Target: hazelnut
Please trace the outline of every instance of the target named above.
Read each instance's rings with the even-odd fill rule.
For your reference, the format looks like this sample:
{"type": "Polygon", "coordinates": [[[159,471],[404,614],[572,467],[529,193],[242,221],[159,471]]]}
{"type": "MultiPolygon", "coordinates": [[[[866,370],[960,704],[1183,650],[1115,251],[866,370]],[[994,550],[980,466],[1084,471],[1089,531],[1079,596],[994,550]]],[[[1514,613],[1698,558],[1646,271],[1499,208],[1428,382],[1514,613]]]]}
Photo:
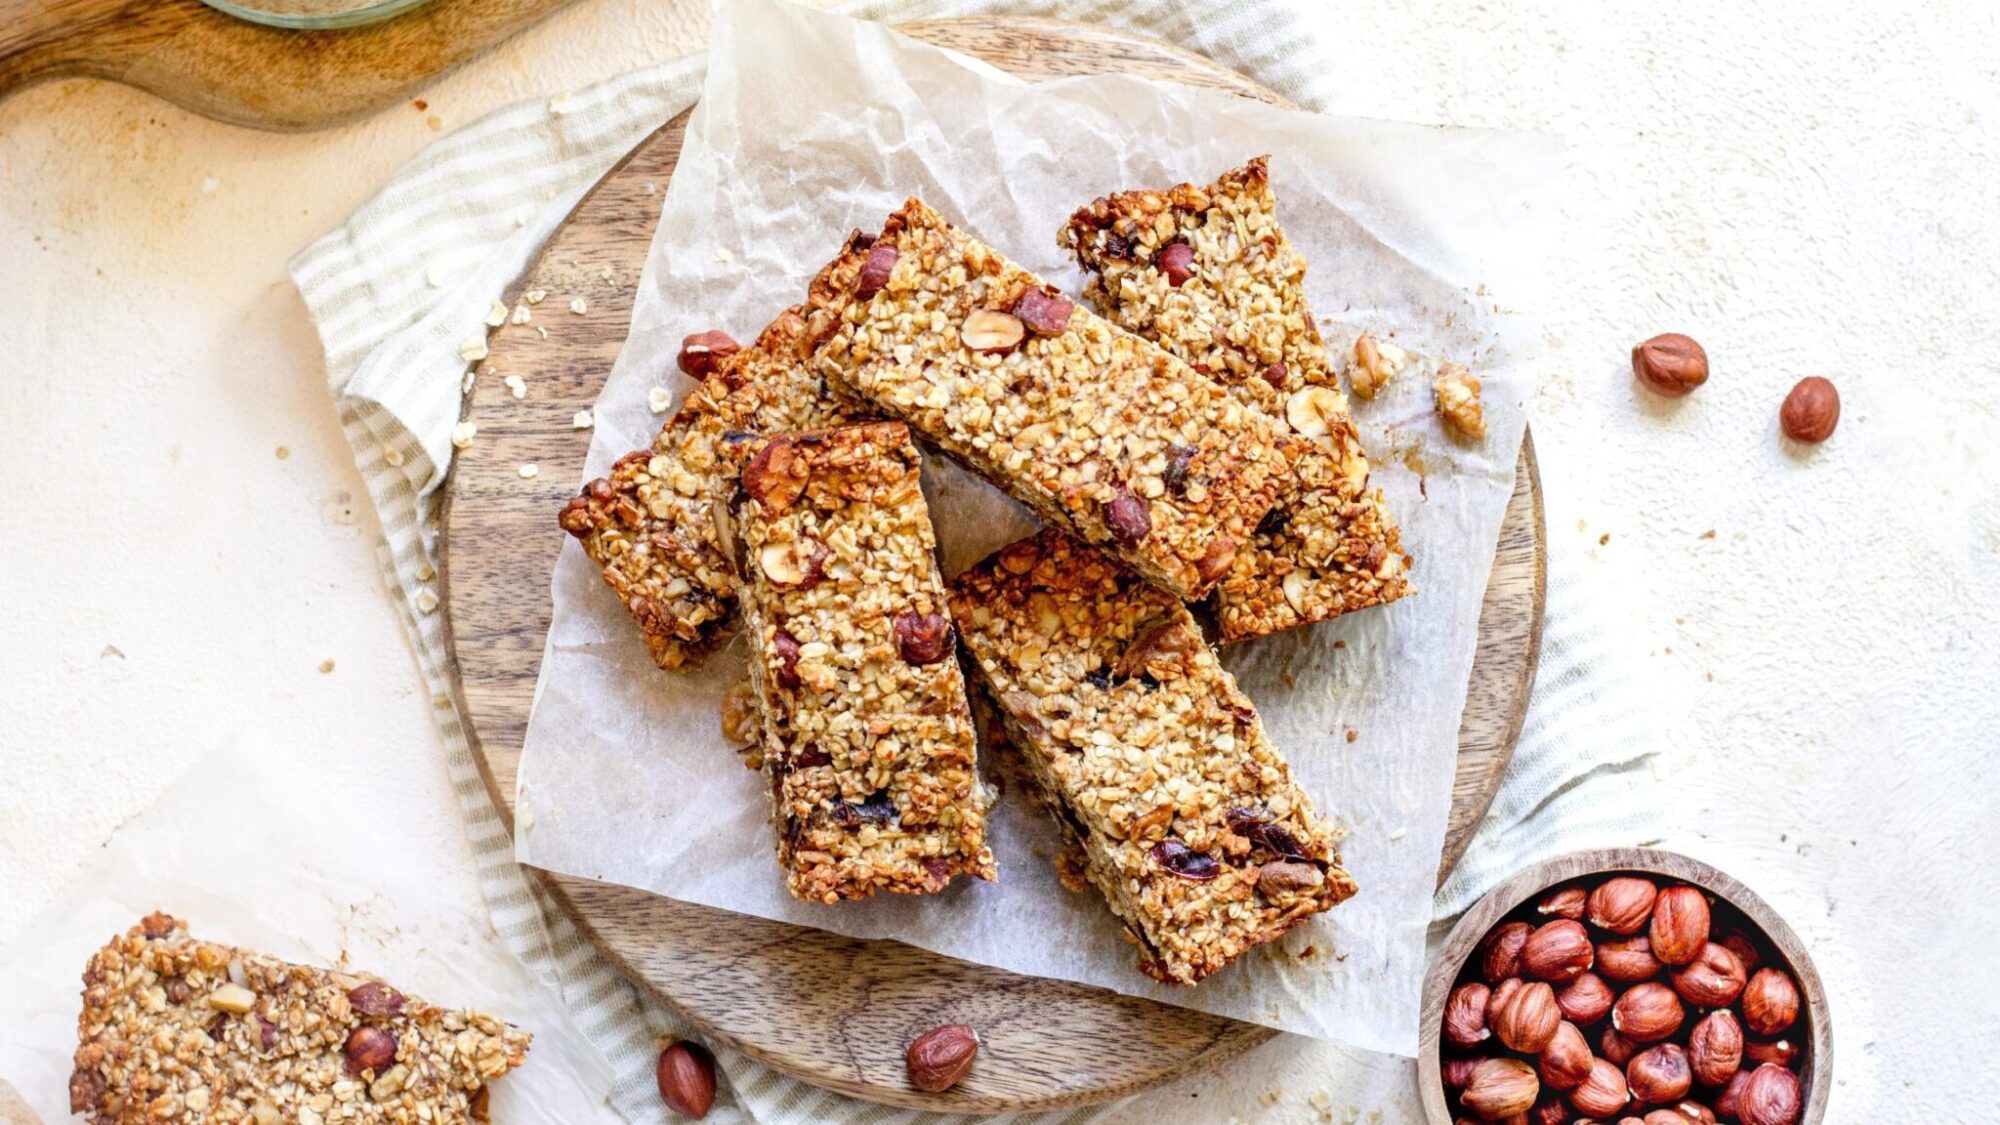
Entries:
{"type": "Polygon", "coordinates": [[[741,350],[740,345],[726,333],[715,329],[687,335],[684,339],[675,361],[680,371],[698,380],[705,379],[721,366],[722,362],[741,350]]]}
{"type": "Polygon", "coordinates": [[[1557,1031],[1539,1054],[1536,1064],[1537,1072],[1543,1085],[1556,1090],[1574,1089],[1588,1077],[1593,1057],[1585,1038],[1575,1025],[1566,1021],[1559,1024],[1557,1031]]]}
{"type": "Polygon", "coordinates": [[[1508,922],[1494,929],[1480,942],[1479,951],[1482,961],[1482,975],[1488,984],[1495,985],[1506,978],[1519,975],[1521,951],[1533,929],[1527,922],[1508,922]]]}
{"type": "Polygon", "coordinates": [[[1672,1107],[1693,1125],[1717,1125],[1717,1115],[1706,1106],[1698,1102],[1683,1099],[1672,1107]]]}
{"type": "Polygon", "coordinates": [[[1598,973],[1610,980],[1628,983],[1647,980],[1657,975],[1664,967],[1652,953],[1650,939],[1644,935],[1635,935],[1630,937],[1600,942],[1596,949],[1595,968],[1598,973]]]}
{"type": "Polygon", "coordinates": [[[961,326],[960,337],[966,347],[980,354],[1004,354],[1012,351],[1021,343],[1026,331],[1023,320],[1009,313],[992,309],[977,309],[968,315],[961,326]]]}
{"type": "Polygon", "coordinates": [[[1443,1018],[1443,1037],[1455,1046],[1470,1048],[1489,1038],[1492,1032],[1487,1024],[1486,1008],[1491,996],[1489,987],[1481,983],[1471,982],[1454,989],[1447,1001],[1443,1018]]]}
{"type": "Polygon", "coordinates": [[[1537,913],[1544,916],[1579,921],[1583,919],[1588,895],[1583,887],[1570,887],[1551,892],[1543,898],[1536,908],[1537,913]]]}
{"type": "Polygon", "coordinates": [[[1840,404],[1837,389],[1825,378],[1814,376],[1801,380],[1788,395],[1781,406],[1780,421],[1783,434],[1794,441],[1816,444],[1825,440],[1833,433],[1839,420],[1840,404]]]}
{"type": "Polygon", "coordinates": [[[774,512],[783,512],[803,494],[810,472],[803,458],[799,456],[792,439],[781,437],[772,440],[752,456],[741,472],[740,483],[745,493],[774,512]]]}
{"type": "Polygon", "coordinates": [[[894,617],[893,634],[900,655],[904,661],[912,665],[920,666],[940,662],[955,651],[955,634],[950,620],[942,614],[905,611],[894,617]]]}
{"type": "Polygon", "coordinates": [[[1740,994],[1746,982],[1746,975],[1735,954],[1719,943],[1707,942],[1691,962],[1671,974],[1673,988],[1688,1003],[1697,1007],[1720,1008],[1733,1003],[1740,994]]]}
{"type": "Polygon", "coordinates": [[[858,275],[854,295],[856,301],[867,302],[885,287],[893,272],[899,258],[899,252],[894,245],[882,244],[871,248],[858,275]]]}
{"type": "Polygon", "coordinates": [[[1601,1034],[1599,1044],[1601,1056],[1621,1067],[1625,1066],[1638,1051],[1638,1045],[1615,1029],[1607,1026],[1601,1034]]]}
{"type": "Polygon", "coordinates": [[[1707,901],[1701,891],[1691,886],[1681,885],[1661,890],[1654,906],[1649,934],[1653,955],[1667,966],[1684,965],[1692,961],[1701,951],[1708,939],[1710,926],[1710,914],[1707,901]]]}
{"type": "Polygon", "coordinates": [[[1733,1013],[1725,1009],[1711,1012],[1696,1023],[1690,1034],[1688,1046],[1690,1066],[1697,1081],[1706,1086],[1722,1085],[1740,1068],[1744,1056],[1745,1040],[1741,1027],[1733,1013]]]}
{"type": "Polygon", "coordinates": [[[1540,1092],[1540,1085],[1533,1069],[1521,1060],[1496,1058],[1482,1061],[1475,1067],[1461,1097],[1461,1104],[1476,1116],[1491,1121],[1526,1113],[1533,1107],[1540,1092]]]}
{"type": "Polygon", "coordinates": [[[1736,955],[1746,975],[1755,972],[1762,960],[1752,939],[1740,928],[1732,927],[1725,930],[1717,941],[1736,955]]]}
{"type": "Polygon", "coordinates": [[[1747,1083],[1752,1071],[1748,1070],[1739,1070],[1729,1078],[1713,1101],[1713,1109],[1720,1117],[1737,1117],[1740,1097],[1743,1088],[1747,1083]]]}
{"type": "Polygon", "coordinates": [[[1639,1044],[1653,1043],[1673,1035],[1682,1025],[1685,1013],[1681,1001],[1672,990],[1656,982],[1636,984],[1614,1003],[1611,1018],[1613,1027],[1623,1035],[1639,1044]]]}
{"type": "Polygon", "coordinates": [[[1736,1115],[1743,1125],[1796,1125],[1801,1115],[1802,1097],[1797,1076],[1786,1068],[1772,1064],[1762,1064],[1754,1070],[1738,1092],[1736,1104],[1736,1115]]]}
{"type": "Polygon", "coordinates": [[[700,1045],[683,1041],[671,1044],[661,1052],[656,1065],[656,1081],[660,1095],[670,1109],[686,1117],[697,1119],[705,1117],[712,1107],[717,1088],[712,1055],[700,1045]]]}
{"type": "Polygon", "coordinates": [[[1702,346],[1690,337],[1677,333],[1666,333],[1652,337],[1632,349],[1631,358],[1634,375],[1656,393],[1672,397],[1683,397],[1706,381],[1709,374],[1708,359],[1702,346]]]}
{"type": "Polygon", "coordinates": [[[1489,1027],[1494,1022],[1503,1004],[1510,1002],[1514,994],[1524,987],[1526,982],[1519,978],[1508,978],[1493,986],[1488,1001],[1487,1016],[1489,1027]]]}
{"type": "Polygon", "coordinates": [[[248,989],[233,982],[225,982],[215,989],[207,998],[207,1002],[210,1007],[219,1011],[236,1014],[242,1014],[251,1011],[255,1004],[256,996],[248,989]]]}
{"type": "Polygon", "coordinates": [[[1525,1117],[1526,1125],[1565,1125],[1571,1119],[1566,1105],[1559,1096],[1546,1095],[1525,1117]]]}
{"type": "Polygon", "coordinates": [[[1309,438],[1328,437],[1346,416],[1346,402],[1337,388],[1323,385],[1309,385],[1294,391],[1287,399],[1285,407],[1286,420],[1295,432],[1309,438]]]}
{"type": "Polygon", "coordinates": [[[1595,1059],[1592,1064],[1590,1074],[1570,1095],[1570,1104],[1578,1113],[1590,1116],[1608,1116],[1622,1111],[1630,1101],[1626,1079],[1620,1067],[1604,1059],[1595,1059]]]}
{"type": "Polygon", "coordinates": [[[1544,982],[1532,982],[1504,992],[1489,1020],[1493,1033],[1508,1049],[1530,1054],[1539,1052],[1551,1041],[1561,1023],[1561,1016],[1551,986],[1544,982]]]}
{"type": "Polygon", "coordinates": [[[1687,1094],[1692,1084],[1692,1072],[1687,1054],[1682,1047],[1671,1043],[1662,1043],[1647,1049],[1634,1056],[1627,1065],[1626,1072],[1629,1092],[1638,1101],[1649,1104],[1661,1104],[1676,1101],[1687,1094]]]}
{"type": "Polygon", "coordinates": [[[1657,888],[1650,880],[1633,876],[1618,876],[1600,885],[1589,894],[1586,907],[1586,918],[1592,925],[1619,935],[1630,935],[1638,932],[1650,918],[1657,895],[1657,888]]]}
{"type": "Polygon", "coordinates": [[[766,543],[759,551],[759,568],[771,583],[781,586],[797,586],[809,589],[818,584],[824,573],[824,564],[830,553],[824,545],[808,540],[795,540],[787,542],[766,543]]]}
{"type": "Polygon", "coordinates": [[[1593,1024],[1608,1014],[1615,998],[1606,982],[1594,972],[1584,972],[1557,992],[1558,1006],[1565,1018],[1581,1026],[1593,1024]]]}
{"type": "Polygon", "coordinates": [[[1442,1084],[1449,1089],[1461,1089],[1468,1083],[1473,1070],[1481,1060],[1476,1058],[1454,1058],[1444,1060],[1441,1070],[1442,1084]]]}
{"type": "Polygon", "coordinates": [[[935,1093],[944,1091],[957,1084],[973,1066],[979,1047],[979,1037],[973,1029],[965,1025],[953,1024],[936,1028],[920,1036],[911,1043],[906,1053],[906,1064],[911,1083],[919,1090],[935,1093]]]}
{"type": "Polygon", "coordinates": [[[1787,1039],[1770,1040],[1749,1040],[1744,1043],[1742,1053],[1746,1065],[1752,1067],[1766,1063],[1789,1067],[1797,1058],[1799,1053],[1796,1044],[1787,1039]]]}
{"type": "Polygon", "coordinates": [[[349,1004],[355,1012],[370,1016],[391,1016],[400,1014],[406,1002],[406,997],[381,982],[369,981],[357,986],[348,993],[349,1004]]]}
{"type": "Polygon", "coordinates": [[[1168,245],[1162,249],[1156,261],[1157,266],[1166,277],[1171,287],[1177,288],[1195,276],[1194,253],[1190,244],[1178,241],[1168,245]]]}
{"type": "Polygon", "coordinates": [[[1051,295],[1039,289],[1030,289],[1023,292],[1012,310],[1025,326],[1037,334],[1052,335],[1065,331],[1075,308],[1074,302],[1059,294],[1051,295]]]}
{"type": "Polygon", "coordinates": [[[378,1076],[394,1063],[399,1047],[397,1037],[382,1028],[371,1025],[363,1025],[354,1028],[345,1041],[345,1066],[349,1074],[358,1076],[371,1070],[378,1076]]]}
{"type": "Polygon", "coordinates": [[[1534,930],[1522,947],[1521,969],[1530,976],[1558,983],[1568,983],[1592,967],[1594,952],[1587,932],[1580,922],[1560,918],[1534,930]]]}
{"type": "Polygon", "coordinates": [[[1790,1027],[1797,1017],[1799,998],[1798,990],[1790,977],[1782,971],[1771,968],[1763,968],[1749,978],[1740,998],[1744,1022],[1750,1032],[1762,1036],[1774,1036],[1790,1027]]]}
{"type": "Polygon", "coordinates": [[[1672,1108],[1650,1110],[1640,1121],[1640,1125],[1693,1125],[1692,1121],[1676,1109],[1672,1108]]]}
{"type": "Polygon", "coordinates": [[[1149,501],[1120,486],[1111,500],[1104,505],[1103,517],[1114,538],[1124,545],[1131,546],[1143,540],[1152,530],[1149,501]]]}

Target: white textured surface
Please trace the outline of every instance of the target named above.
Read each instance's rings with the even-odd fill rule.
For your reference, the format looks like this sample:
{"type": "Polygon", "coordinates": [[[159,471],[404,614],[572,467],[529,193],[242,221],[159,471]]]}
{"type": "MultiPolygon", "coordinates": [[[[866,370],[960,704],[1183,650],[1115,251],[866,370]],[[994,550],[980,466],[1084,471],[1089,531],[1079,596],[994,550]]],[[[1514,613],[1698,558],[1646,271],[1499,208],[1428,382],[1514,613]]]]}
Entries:
{"type": "MultiPolygon", "coordinates": [[[[1982,4],[1836,6],[1767,3],[1436,5],[1347,2],[1328,23],[1349,64],[1327,82],[1340,112],[1557,130],[1575,146],[1568,239],[1551,248],[1551,274],[1569,281],[1549,316],[1554,354],[1537,407],[1553,549],[1587,552],[1622,606],[1624,637],[1657,676],[1659,719],[1673,752],[1659,767],[1660,839],[1730,870],[1764,893],[1807,939],[1833,992],[1838,1045],[1837,1121],[1976,1120],[2000,1097],[1995,1070],[1941,1046],[2000,1037],[2000,991],[1985,947],[2000,918],[1992,751],[2000,747],[2000,474],[1995,467],[2000,326],[2000,14],[1982,4]],[[1634,339],[1673,327],[1703,339],[1717,373],[1692,399],[1666,406],[1633,388],[1624,357],[1634,339]],[[1794,379],[1828,373],[1846,393],[1841,432],[1816,452],[1791,450],[1775,437],[1775,406],[1794,379]]],[[[588,0],[422,95],[430,102],[326,134],[278,138],[209,123],[113,85],[45,85],[0,107],[0,531],[0,938],[25,921],[101,839],[205,752],[238,735],[319,748],[308,783],[358,812],[409,824],[406,863],[432,867],[438,895],[463,905],[477,896],[415,674],[378,584],[366,526],[342,523],[343,495],[361,496],[322,390],[317,350],[281,269],[288,254],[342,217],[443,124],[683,51],[701,38],[706,6],[588,0]]],[[[1146,1098],[1133,1119],[1312,1118],[1321,1048],[1280,1040],[1224,1074],[1146,1098]]]]}

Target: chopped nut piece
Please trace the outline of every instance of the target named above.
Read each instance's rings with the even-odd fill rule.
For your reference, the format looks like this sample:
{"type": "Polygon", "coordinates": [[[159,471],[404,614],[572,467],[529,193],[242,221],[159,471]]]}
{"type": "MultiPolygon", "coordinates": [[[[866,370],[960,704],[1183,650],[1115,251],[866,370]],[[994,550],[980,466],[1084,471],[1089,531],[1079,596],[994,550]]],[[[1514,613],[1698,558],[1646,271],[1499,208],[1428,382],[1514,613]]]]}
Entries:
{"type": "Polygon", "coordinates": [[[1434,384],[1437,411],[1453,428],[1473,439],[1483,439],[1486,430],[1480,398],[1481,382],[1461,365],[1447,361],[1441,367],[1434,384]]]}
{"type": "Polygon", "coordinates": [[[1302,435],[1311,438],[1328,437],[1346,417],[1346,400],[1336,388],[1328,386],[1308,386],[1295,391],[1286,402],[1286,417],[1293,429],[1302,435]]]}
{"type": "Polygon", "coordinates": [[[255,994],[246,988],[234,983],[224,983],[208,996],[208,1002],[211,1007],[223,1011],[241,1014],[250,1011],[256,1000],[255,994]]]}
{"type": "Polygon", "coordinates": [[[960,337],[968,348],[981,354],[1004,354],[1015,349],[1024,337],[1026,328],[1020,319],[1011,314],[991,309],[977,309],[967,316],[961,328],[960,337]]]}

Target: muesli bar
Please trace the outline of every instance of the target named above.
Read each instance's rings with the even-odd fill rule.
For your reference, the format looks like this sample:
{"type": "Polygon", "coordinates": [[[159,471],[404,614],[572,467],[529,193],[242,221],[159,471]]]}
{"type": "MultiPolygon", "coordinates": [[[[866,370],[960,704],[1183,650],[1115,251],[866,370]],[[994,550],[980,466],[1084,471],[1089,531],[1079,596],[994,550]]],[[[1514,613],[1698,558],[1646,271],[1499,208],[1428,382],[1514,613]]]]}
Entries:
{"type": "Polygon", "coordinates": [[[1184,604],[1051,528],[1001,550],[951,583],[951,608],[965,645],[1001,714],[1003,723],[1068,834],[1085,852],[1085,870],[1141,949],[1140,968],[1158,980],[1191,985],[1355,893],[1355,883],[1341,867],[1333,836],[1267,737],[1252,705],[1209,649],[1184,604]]]}
{"type": "Polygon", "coordinates": [[[882,422],[752,441],[738,451],[744,467],[732,507],[735,552],[743,575],[741,601],[765,768],[771,781],[780,860],[790,892],[804,901],[831,903],[877,892],[931,893],[962,873],[992,880],[996,866],[984,839],[986,796],[976,771],[976,742],[935,552],[934,532],[919,484],[919,456],[902,422],[882,422]]]}
{"type": "Polygon", "coordinates": [[[874,237],[856,235],[815,280],[809,300],[814,364],[835,389],[908,423],[920,435],[1033,509],[1046,521],[1125,561],[1145,578],[1183,598],[1199,597],[1226,573],[1264,514],[1295,484],[1270,422],[1170,355],[1077,306],[1053,287],[945,221],[921,200],[910,199],[874,237]]]}
{"type": "Polygon", "coordinates": [[[561,510],[560,526],[577,538],[643,632],[655,662],[671,671],[701,657],[728,633],[734,624],[735,580],[717,540],[715,507],[735,487],[734,471],[728,471],[726,445],[747,435],[822,428],[851,420],[856,414],[824,394],[818,377],[802,363],[803,318],[797,306],[782,313],[750,346],[727,357],[686,399],[649,447],[620,457],[607,477],[591,481],[561,510]]]}
{"type": "Polygon", "coordinates": [[[192,938],[184,921],[155,912],[95,953],[87,964],[70,1094],[72,1110],[94,1125],[180,1121],[248,1122],[254,1125],[487,1121],[488,1084],[524,1062],[531,1034],[481,1013],[437,1008],[369,976],[292,964],[260,953],[192,938]]]}
{"type": "Polygon", "coordinates": [[[1301,487],[1266,518],[1254,540],[1216,585],[1215,603],[1222,640],[1242,640],[1395,600],[1411,592],[1399,533],[1378,490],[1367,489],[1368,463],[1303,287],[1306,264],[1277,221],[1266,159],[1260,156],[1203,188],[1184,183],[1166,191],[1128,191],[1105,196],[1075,213],[1057,238],[1089,275],[1084,294],[1113,322],[1148,339],[1217,380],[1288,433],[1288,456],[1300,472],[1301,487]]]}

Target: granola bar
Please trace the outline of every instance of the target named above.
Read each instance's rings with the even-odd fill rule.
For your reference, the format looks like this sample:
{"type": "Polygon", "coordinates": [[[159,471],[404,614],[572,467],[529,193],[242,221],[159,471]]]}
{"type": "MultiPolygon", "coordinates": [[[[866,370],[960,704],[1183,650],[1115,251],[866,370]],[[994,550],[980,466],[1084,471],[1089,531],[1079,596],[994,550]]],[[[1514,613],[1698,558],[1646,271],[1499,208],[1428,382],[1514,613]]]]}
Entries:
{"type": "Polygon", "coordinates": [[[248,950],[193,939],[180,919],[155,912],[95,953],[86,967],[74,1073],[70,1081],[71,1109],[95,1125],[187,1120],[255,1123],[449,1123],[486,1121],[487,1084],[523,1062],[532,1036],[487,1015],[436,1008],[371,977],[292,964],[248,950]]]}
{"type": "Polygon", "coordinates": [[[911,425],[918,433],[1036,511],[1044,520],[1125,561],[1145,578],[1184,598],[1198,597],[1226,572],[1260,519],[1294,483],[1269,422],[1169,354],[1076,306],[1058,290],[947,223],[922,201],[913,199],[889,217],[879,237],[856,235],[815,280],[810,297],[814,363],[833,387],[911,425]]]}
{"type": "Polygon", "coordinates": [[[676,670],[712,648],[734,626],[735,580],[717,539],[715,507],[736,484],[727,467],[726,445],[747,435],[819,428],[848,421],[854,414],[822,392],[819,378],[801,363],[804,320],[798,307],[783,312],[752,345],[716,361],[716,368],[688,397],[649,447],[620,457],[606,478],[591,481],[561,512],[559,524],[578,539],[640,627],[656,663],[666,670],[676,670]]]}
{"type": "Polygon", "coordinates": [[[1303,288],[1306,262],[1278,225],[1265,157],[1258,157],[1203,188],[1184,183],[1166,191],[1131,191],[1109,195],[1076,212],[1057,238],[1090,276],[1084,294],[1120,326],[1145,337],[1217,380],[1288,433],[1287,455],[1299,471],[1302,487],[1265,520],[1250,549],[1241,552],[1216,587],[1215,602],[1222,640],[1238,641],[1395,600],[1411,592],[1399,533],[1378,491],[1367,489],[1368,463],[1303,288]]]}
{"type": "Polygon", "coordinates": [[[1261,727],[1257,713],[1209,648],[1184,604],[1050,528],[1003,549],[952,582],[951,609],[968,651],[1002,714],[1003,725],[1056,810],[1064,831],[1085,853],[1085,870],[1141,949],[1140,968],[1158,980],[1190,985],[1355,893],[1355,883],[1341,867],[1334,840],[1261,727]]]}
{"type": "Polygon", "coordinates": [[[772,785],[779,857],[789,891],[804,901],[830,903],[877,892],[938,892],[957,874],[993,879],[995,863],[984,839],[986,796],[976,772],[976,743],[935,553],[934,533],[919,482],[919,456],[902,423],[882,422],[754,441],[738,451],[745,463],[732,509],[736,553],[744,576],[742,599],[764,764],[772,785]]]}

